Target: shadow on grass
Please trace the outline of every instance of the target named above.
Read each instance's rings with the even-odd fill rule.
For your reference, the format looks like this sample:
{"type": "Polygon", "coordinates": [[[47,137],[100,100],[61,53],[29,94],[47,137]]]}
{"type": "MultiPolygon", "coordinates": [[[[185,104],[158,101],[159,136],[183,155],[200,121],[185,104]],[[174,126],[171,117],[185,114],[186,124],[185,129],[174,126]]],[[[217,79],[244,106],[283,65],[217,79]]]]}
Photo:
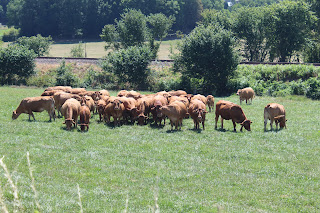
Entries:
{"type": "Polygon", "coordinates": [[[281,129],[274,129],[270,130],[272,129],[263,130],[265,133],[270,132],[278,132],[283,131],[284,128],[279,128],[281,129]]]}
{"type": "Polygon", "coordinates": [[[150,123],[150,127],[153,129],[160,129],[164,128],[165,125],[164,124],[160,125],[159,125],[155,123],[150,123]]]}
{"type": "Polygon", "coordinates": [[[193,129],[189,129],[187,130],[192,131],[198,133],[200,133],[204,130],[199,128],[200,129],[191,128],[193,129]]]}
{"type": "Polygon", "coordinates": [[[166,133],[170,133],[181,132],[183,130],[177,129],[170,130],[172,129],[168,130],[167,129],[166,133]]]}

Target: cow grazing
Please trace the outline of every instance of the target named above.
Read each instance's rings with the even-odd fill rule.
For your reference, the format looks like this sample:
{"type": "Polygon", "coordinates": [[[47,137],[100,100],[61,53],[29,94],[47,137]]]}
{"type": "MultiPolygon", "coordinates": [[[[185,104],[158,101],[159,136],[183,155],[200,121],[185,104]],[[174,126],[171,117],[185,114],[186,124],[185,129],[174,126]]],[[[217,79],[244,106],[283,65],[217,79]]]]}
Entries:
{"type": "Polygon", "coordinates": [[[212,95],[208,95],[206,99],[207,99],[207,104],[209,108],[209,112],[211,112],[211,107],[213,110],[214,106],[214,97],[212,95]]]}
{"type": "Polygon", "coordinates": [[[246,99],[246,104],[247,104],[249,99],[251,100],[251,104],[252,104],[252,100],[255,96],[255,92],[254,91],[251,87],[249,87],[242,89],[238,89],[237,94],[238,95],[240,100],[240,105],[244,99],[245,101],[246,99]]]}
{"type": "Polygon", "coordinates": [[[53,97],[55,102],[55,106],[58,112],[58,118],[60,115],[62,105],[66,102],[65,101],[71,98],[77,99],[79,102],[81,99],[81,97],[79,95],[73,94],[62,92],[58,92],[53,95],[53,97]]]}
{"type": "Polygon", "coordinates": [[[35,118],[33,112],[41,112],[45,110],[47,111],[50,117],[50,122],[53,117],[54,121],[55,119],[54,98],[47,96],[41,96],[39,97],[32,97],[24,98],[20,103],[18,107],[14,112],[13,110],[12,118],[13,120],[18,118],[21,113],[24,113],[29,114],[29,120],[30,122],[30,117],[31,115],[35,121],[35,118]]]}
{"type": "Polygon", "coordinates": [[[114,126],[120,125],[120,119],[123,115],[123,113],[125,109],[123,104],[121,100],[117,99],[113,99],[105,108],[104,115],[104,117],[107,123],[110,123],[110,117],[112,116],[114,120],[114,126]]]}
{"type": "Polygon", "coordinates": [[[160,109],[160,111],[170,119],[171,126],[171,130],[173,130],[173,125],[175,125],[175,129],[177,130],[179,126],[180,131],[181,130],[183,117],[184,118],[185,118],[187,114],[187,109],[184,103],[183,103],[179,101],[175,101],[170,104],[166,106],[162,106],[160,109]]]}
{"type": "Polygon", "coordinates": [[[81,131],[86,131],[84,130],[88,131],[89,129],[89,123],[91,115],[89,107],[84,103],[80,106],[80,127],[81,131]]]}
{"type": "Polygon", "coordinates": [[[165,116],[160,109],[162,107],[166,105],[167,105],[167,100],[164,96],[160,95],[156,95],[153,99],[151,110],[152,116],[153,114],[153,119],[156,125],[157,125],[159,121],[159,125],[161,125],[162,120],[164,120],[164,126],[165,124],[165,116]]]}
{"type": "Polygon", "coordinates": [[[192,100],[188,109],[188,112],[191,117],[192,118],[194,123],[194,128],[199,130],[200,126],[199,124],[202,123],[203,129],[204,131],[205,129],[205,117],[207,112],[206,110],[206,106],[202,101],[198,100],[192,100]]]}
{"type": "Polygon", "coordinates": [[[80,102],[73,98],[69,98],[71,99],[66,100],[64,104],[62,105],[61,110],[63,117],[64,115],[65,120],[64,124],[66,124],[67,131],[68,130],[70,130],[73,124],[75,128],[77,125],[78,118],[80,111],[80,106],[81,108],[80,102]]]}
{"type": "Polygon", "coordinates": [[[272,126],[274,120],[276,124],[276,129],[278,129],[278,124],[280,124],[280,128],[286,127],[286,122],[285,111],[284,106],[276,103],[269,103],[264,109],[264,128],[265,132],[266,130],[267,121],[270,120],[270,127],[272,131],[272,126]]]}
{"type": "Polygon", "coordinates": [[[251,131],[250,127],[251,121],[247,119],[241,107],[238,105],[228,101],[221,100],[216,104],[216,108],[215,115],[216,113],[215,122],[215,130],[217,127],[217,122],[219,118],[220,115],[221,117],[221,127],[223,130],[223,119],[229,120],[231,119],[233,123],[234,129],[235,132],[236,130],[236,123],[240,123],[241,127],[240,131],[242,131],[243,126],[246,130],[251,131]]]}

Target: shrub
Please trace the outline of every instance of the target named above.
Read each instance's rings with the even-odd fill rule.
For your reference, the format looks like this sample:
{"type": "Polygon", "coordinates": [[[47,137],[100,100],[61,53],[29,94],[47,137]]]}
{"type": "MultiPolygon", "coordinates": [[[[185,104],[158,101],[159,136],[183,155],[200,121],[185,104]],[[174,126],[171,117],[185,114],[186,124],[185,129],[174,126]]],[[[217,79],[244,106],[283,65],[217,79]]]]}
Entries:
{"type": "Polygon", "coordinates": [[[207,27],[203,26],[196,27],[187,37],[183,39],[181,45],[177,47],[181,52],[175,56],[174,69],[181,72],[185,80],[197,87],[201,87],[202,93],[213,93],[211,94],[221,95],[226,93],[227,85],[228,80],[232,77],[238,64],[238,54],[234,49],[234,41],[230,31],[228,31],[219,26],[210,26],[207,27]]]}
{"type": "Polygon", "coordinates": [[[306,96],[309,98],[310,98],[318,100],[320,99],[320,81],[319,77],[317,78],[311,78],[305,83],[308,85],[307,88],[306,96]]]}
{"type": "Polygon", "coordinates": [[[62,61],[59,68],[58,67],[57,72],[56,81],[57,85],[65,86],[69,86],[76,87],[80,84],[80,79],[72,72],[72,68],[71,64],[66,64],[65,61],[62,61]]]}
{"type": "Polygon", "coordinates": [[[290,82],[291,94],[294,95],[305,95],[306,93],[306,85],[301,79],[297,81],[294,81],[290,82]]]}
{"type": "Polygon", "coordinates": [[[152,53],[147,46],[143,46],[139,47],[137,46],[133,46],[126,49],[121,49],[121,50],[109,53],[108,57],[102,62],[102,68],[107,72],[114,73],[117,77],[120,83],[130,83],[136,89],[146,89],[148,85],[146,84],[146,80],[150,73],[148,66],[152,57],[152,53]]]}
{"type": "Polygon", "coordinates": [[[39,70],[37,70],[34,74],[27,79],[26,83],[28,86],[45,87],[55,86],[56,84],[56,70],[49,70],[49,71],[44,73],[39,70]]]}
{"type": "Polygon", "coordinates": [[[15,82],[18,83],[24,83],[25,79],[33,74],[35,65],[34,60],[36,56],[33,51],[27,49],[26,47],[14,45],[11,45],[6,48],[0,48],[0,74],[1,84],[11,84],[15,82]]]}
{"type": "Polygon", "coordinates": [[[12,27],[13,28],[9,28],[8,31],[4,32],[3,37],[2,35],[2,40],[5,42],[11,42],[17,40],[20,34],[20,29],[16,29],[12,27]]]}
{"type": "Polygon", "coordinates": [[[27,48],[34,51],[34,52],[37,56],[41,56],[48,55],[50,46],[53,42],[51,37],[42,37],[39,33],[37,36],[27,37],[24,36],[19,38],[15,43],[19,45],[25,46],[27,48]]]}
{"type": "Polygon", "coordinates": [[[78,58],[76,57],[80,58],[84,57],[84,51],[83,44],[81,43],[78,44],[72,47],[71,52],[70,50],[71,57],[75,57],[78,58]]]}

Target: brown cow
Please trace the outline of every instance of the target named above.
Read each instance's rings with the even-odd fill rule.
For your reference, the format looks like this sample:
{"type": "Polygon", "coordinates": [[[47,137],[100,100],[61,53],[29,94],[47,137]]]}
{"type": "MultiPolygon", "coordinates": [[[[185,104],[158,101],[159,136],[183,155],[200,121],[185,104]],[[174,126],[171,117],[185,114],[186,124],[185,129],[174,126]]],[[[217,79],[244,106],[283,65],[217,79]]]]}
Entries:
{"type": "Polygon", "coordinates": [[[55,102],[55,106],[58,112],[58,118],[60,115],[62,105],[66,102],[65,101],[71,98],[77,99],[79,102],[81,99],[81,97],[79,95],[73,94],[62,92],[58,92],[53,95],[53,97],[55,102]]]}
{"type": "Polygon", "coordinates": [[[86,104],[89,108],[92,113],[94,113],[95,109],[95,103],[91,96],[87,96],[87,95],[82,98],[85,98],[86,102],[86,104]]]}
{"type": "Polygon", "coordinates": [[[249,99],[251,99],[251,103],[252,105],[252,100],[255,96],[255,92],[254,91],[251,87],[249,87],[242,89],[238,89],[237,94],[238,95],[240,100],[240,105],[244,99],[245,101],[246,99],[246,104],[247,104],[249,99]]]}
{"type": "Polygon", "coordinates": [[[45,91],[40,95],[43,96],[53,96],[55,93],[63,91],[61,90],[51,90],[49,91],[45,91]]]}
{"type": "Polygon", "coordinates": [[[212,95],[208,95],[206,99],[207,99],[207,104],[209,108],[209,112],[211,112],[211,107],[213,110],[214,106],[214,97],[212,95]]]}
{"type": "Polygon", "coordinates": [[[135,99],[136,100],[142,97],[142,95],[138,92],[132,90],[130,91],[126,94],[126,97],[130,98],[130,97],[135,99]]]}
{"type": "Polygon", "coordinates": [[[70,130],[73,124],[75,128],[77,125],[78,117],[80,112],[80,108],[81,106],[78,100],[74,99],[74,98],[67,99],[61,108],[61,112],[65,119],[64,125],[65,123],[66,125],[67,130],[70,130]]]}
{"type": "Polygon", "coordinates": [[[50,122],[52,117],[55,121],[55,117],[54,100],[52,97],[45,96],[41,96],[39,97],[32,97],[24,98],[20,103],[18,107],[14,112],[13,110],[12,118],[13,120],[18,118],[21,113],[24,113],[29,114],[29,120],[30,122],[30,117],[31,115],[35,121],[35,118],[33,112],[41,112],[45,110],[47,111],[50,117],[50,121],[49,119],[50,122]]]}
{"type": "Polygon", "coordinates": [[[151,112],[151,107],[153,99],[153,97],[145,96],[137,100],[136,104],[138,116],[138,123],[139,125],[143,125],[146,124],[147,120],[149,116],[150,110],[151,112]]]}
{"type": "Polygon", "coordinates": [[[159,121],[159,125],[161,125],[162,120],[164,120],[164,126],[165,124],[165,115],[161,112],[160,108],[166,105],[167,105],[167,100],[164,96],[160,95],[156,95],[153,99],[151,110],[152,116],[153,114],[153,119],[156,125],[157,125],[159,121]]]}
{"type": "Polygon", "coordinates": [[[68,86],[55,86],[53,87],[49,87],[45,89],[45,91],[60,90],[66,92],[70,93],[69,92],[71,91],[72,87],[68,86]]]}
{"type": "Polygon", "coordinates": [[[205,117],[207,112],[206,110],[206,106],[202,101],[198,100],[192,100],[188,109],[188,112],[193,120],[195,129],[199,129],[200,128],[199,124],[202,123],[203,129],[204,131],[205,129],[205,117]]]}
{"type": "Polygon", "coordinates": [[[285,112],[284,106],[276,103],[269,103],[264,109],[264,130],[266,131],[267,120],[270,120],[270,126],[272,131],[272,126],[274,120],[276,124],[276,129],[278,129],[278,124],[280,124],[280,128],[286,127],[286,123],[285,112]]]}
{"type": "Polygon", "coordinates": [[[88,131],[89,129],[89,123],[91,115],[89,107],[84,103],[82,103],[82,105],[80,107],[80,127],[81,131],[86,131],[84,130],[88,131]]]}
{"type": "Polygon", "coordinates": [[[99,120],[102,121],[102,117],[104,113],[104,110],[106,106],[106,101],[102,99],[98,100],[96,104],[96,108],[98,112],[99,116],[99,120]]]}
{"type": "Polygon", "coordinates": [[[172,96],[176,96],[187,95],[187,93],[183,90],[179,90],[175,91],[169,91],[168,93],[172,96]]]}
{"type": "Polygon", "coordinates": [[[104,117],[107,123],[110,123],[110,117],[112,116],[114,120],[114,126],[120,125],[120,119],[123,115],[123,111],[125,110],[124,106],[121,100],[117,99],[113,99],[105,108],[104,115],[104,117]]]}
{"type": "Polygon", "coordinates": [[[207,102],[207,98],[204,96],[200,94],[196,94],[198,95],[194,95],[191,99],[191,101],[196,99],[202,101],[206,106],[207,102]]]}
{"type": "Polygon", "coordinates": [[[126,96],[129,92],[126,90],[122,90],[118,92],[117,96],[120,97],[126,96]]]}
{"type": "Polygon", "coordinates": [[[175,101],[170,104],[166,106],[162,106],[160,109],[160,111],[170,119],[171,126],[171,130],[173,130],[173,125],[175,125],[175,129],[178,129],[178,125],[180,130],[181,130],[183,117],[184,118],[185,118],[187,114],[187,109],[184,103],[183,103],[179,101],[175,101]]]}
{"type": "Polygon", "coordinates": [[[130,97],[131,98],[125,97],[118,97],[115,99],[121,100],[124,106],[123,116],[125,121],[128,123],[130,118],[131,123],[134,123],[138,116],[136,105],[136,101],[137,102],[134,98],[130,97]]]}
{"type": "Polygon", "coordinates": [[[84,88],[74,88],[70,90],[70,93],[75,94],[79,94],[87,92],[86,91],[86,89],[84,88]]]}
{"type": "Polygon", "coordinates": [[[219,118],[220,114],[221,116],[221,127],[223,130],[223,119],[229,120],[231,119],[233,123],[234,129],[235,132],[236,130],[236,123],[240,123],[241,127],[240,131],[242,131],[243,126],[246,130],[251,131],[250,127],[251,121],[247,119],[241,107],[238,105],[228,101],[221,100],[216,104],[216,108],[215,115],[216,113],[215,122],[215,130],[217,127],[217,122],[219,118]]]}

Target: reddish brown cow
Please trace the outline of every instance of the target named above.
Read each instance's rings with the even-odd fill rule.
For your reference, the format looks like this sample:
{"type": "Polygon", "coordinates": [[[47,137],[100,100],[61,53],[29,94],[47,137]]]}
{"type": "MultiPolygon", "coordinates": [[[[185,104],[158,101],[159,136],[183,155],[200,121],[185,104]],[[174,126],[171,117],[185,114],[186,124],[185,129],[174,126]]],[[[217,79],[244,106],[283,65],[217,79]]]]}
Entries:
{"type": "Polygon", "coordinates": [[[240,100],[240,105],[244,99],[245,101],[246,99],[246,104],[247,104],[249,99],[251,99],[251,103],[252,105],[252,100],[255,96],[255,92],[254,91],[251,87],[249,87],[242,89],[238,89],[237,94],[238,95],[240,100]]]}
{"type": "Polygon", "coordinates": [[[122,90],[118,92],[117,96],[119,97],[123,97],[124,96],[125,97],[128,93],[128,91],[126,90],[122,90]]]}
{"type": "Polygon", "coordinates": [[[194,95],[191,99],[191,102],[193,100],[197,100],[195,99],[202,101],[206,106],[207,102],[207,98],[204,96],[200,94],[196,94],[198,95],[194,95]]]}
{"type": "Polygon", "coordinates": [[[223,119],[229,120],[231,119],[233,123],[234,129],[235,132],[236,130],[236,123],[240,123],[241,127],[240,131],[242,131],[243,126],[246,130],[251,131],[250,127],[251,121],[247,119],[241,107],[238,105],[228,101],[220,100],[216,105],[216,110],[215,115],[216,113],[215,122],[215,128],[217,128],[217,122],[219,118],[220,115],[221,117],[221,127],[223,130],[223,119]]]}
{"type": "Polygon", "coordinates": [[[179,101],[175,101],[170,104],[166,106],[162,106],[160,109],[160,111],[170,119],[171,126],[171,130],[173,129],[173,125],[175,125],[175,129],[178,129],[178,125],[180,130],[181,130],[183,117],[184,118],[185,118],[187,114],[187,109],[184,103],[183,103],[179,101]]]}
{"type": "Polygon", "coordinates": [[[67,130],[70,130],[73,124],[75,128],[77,125],[78,118],[80,111],[80,106],[81,108],[80,102],[73,98],[69,98],[71,99],[66,100],[64,104],[62,105],[61,110],[62,113],[65,119],[64,125],[65,123],[66,125],[67,130]]]}
{"type": "Polygon", "coordinates": [[[44,90],[46,91],[59,90],[62,91],[70,93],[69,92],[71,91],[72,87],[68,86],[56,86],[54,87],[49,87],[44,90]]]}
{"type": "Polygon", "coordinates": [[[152,107],[151,108],[151,112],[153,116],[153,119],[156,125],[157,125],[159,121],[159,125],[161,125],[162,120],[164,120],[164,126],[165,124],[165,115],[161,112],[160,108],[166,105],[167,105],[167,100],[164,96],[160,95],[156,95],[153,99],[152,107]]]}
{"type": "Polygon", "coordinates": [[[55,93],[60,92],[62,91],[60,90],[51,90],[49,91],[45,91],[40,95],[43,96],[53,96],[55,93]]]}
{"type": "Polygon", "coordinates": [[[286,120],[287,122],[285,115],[286,114],[285,111],[284,106],[276,103],[269,103],[264,109],[264,128],[265,132],[266,130],[267,121],[270,120],[270,127],[272,131],[272,125],[274,120],[276,124],[276,129],[278,129],[278,124],[280,124],[280,128],[286,127],[286,120]]]}
{"type": "Polygon", "coordinates": [[[86,91],[86,89],[84,88],[74,88],[70,90],[70,93],[75,94],[79,94],[87,92],[86,91]]]}
{"type": "Polygon", "coordinates": [[[212,95],[208,95],[206,99],[207,99],[207,104],[209,108],[209,112],[211,112],[211,107],[213,110],[214,106],[214,97],[212,95]]]}
{"type": "Polygon", "coordinates": [[[202,123],[203,129],[204,131],[205,127],[205,119],[207,111],[206,110],[206,106],[202,101],[198,100],[192,100],[188,109],[188,112],[193,120],[195,129],[199,129],[200,128],[199,124],[202,123]]]}
{"type": "Polygon", "coordinates": [[[84,130],[88,131],[89,129],[89,124],[91,115],[89,107],[84,103],[83,103],[80,108],[80,127],[81,131],[86,131],[84,130]]]}
{"type": "Polygon", "coordinates": [[[148,96],[144,96],[143,98],[138,99],[136,104],[138,115],[138,123],[139,125],[143,125],[146,124],[150,112],[153,99],[153,98],[148,96]]]}
{"type": "Polygon", "coordinates": [[[169,91],[168,93],[172,96],[177,96],[186,95],[188,94],[184,91],[182,90],[178,90],[176,91],[169,91]]]}
{"type": "Polygon", "coordinates": [[[124,106],[123,116],[125,121],[128,123],[130,118],[130,120],[133,124],[136,119],[137,119],[138,115],[136,106],[136,102],[137,102],[134,98],[130,97],[131,98],[125,97],[118,97],[115,99],[121,100],[124,106]]]}
{"type": "Polygon", "coordinates": [[[30,117],[31,115],[35,121],[35,118],[33,112],[41,112],[45,110],[47,111],[50,117],[50,122],[53,117],[54,121],[55,119],[54,98],[46,96],[41,96],[39,97],[32,97],[24,98],[20,103],[18,107],[14,112],[13,110],[12,118],[13,120],[18,118],[21,113],[24,113],[29,114],[29,120],[30,122],[30,117]]]}
{"type": "Polygon", "coordinates": [[[109,123],[110,123],[110,117],[112,116],[114,120],[114,126],[120,125],[120,119],[123,115],[123,111],[125,110],[124,106],[121,100],[117,99],[115,99],[109,103],[105,108],[104,114],[106,122],[109,123]]]}
{"type": "Polygon", "coordinates": [[[106,101],[102,99],[97,101],[96,106],[99,116],[99,120],[102,121],[102,117],[104,113],[104,110],[106,106],[106,101]]]}
{"type": "Polygon", "coordinates": [[[53,97],[55,102],[55,106],[58,112],[58,117],[59,117],[62,105],[66,102],[65,101],[71,98],[77,99],[79,102],[81,99],[81,97],[79,95],[73,94],[62,92],[58,92],[56,93],[55,93],[53,97]]]}

